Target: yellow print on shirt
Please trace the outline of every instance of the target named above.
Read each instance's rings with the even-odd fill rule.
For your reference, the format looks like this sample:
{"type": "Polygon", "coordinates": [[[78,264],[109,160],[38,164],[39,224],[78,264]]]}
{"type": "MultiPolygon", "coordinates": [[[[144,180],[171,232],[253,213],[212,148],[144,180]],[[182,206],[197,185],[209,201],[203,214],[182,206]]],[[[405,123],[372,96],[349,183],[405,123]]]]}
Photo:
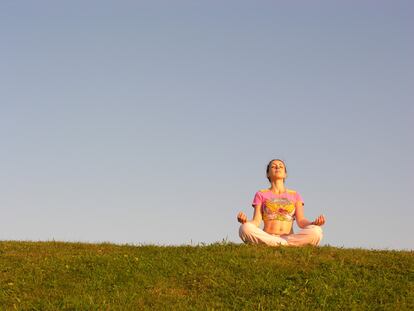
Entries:
{"type": "Polygon", "coordinates": [[[286,198],[274,198],[265,201],[263,217],[266,220],[270,220],[274,219],[284,221],[289,221],[293,220],[293,216],[295,211],[295,206],[292,201],[291,201],[286,198]]]}

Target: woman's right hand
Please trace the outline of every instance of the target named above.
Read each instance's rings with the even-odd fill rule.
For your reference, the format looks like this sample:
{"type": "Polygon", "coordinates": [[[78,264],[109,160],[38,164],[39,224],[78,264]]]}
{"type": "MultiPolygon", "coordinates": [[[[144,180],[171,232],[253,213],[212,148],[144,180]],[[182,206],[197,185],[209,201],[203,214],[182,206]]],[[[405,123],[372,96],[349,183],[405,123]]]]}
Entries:
{"type": "Polygon", "coordinates": [[[247,216],[242,212],[240,212],[237,216],[238,223],[239,222],[243,224],[247,222],[247,216]]]}

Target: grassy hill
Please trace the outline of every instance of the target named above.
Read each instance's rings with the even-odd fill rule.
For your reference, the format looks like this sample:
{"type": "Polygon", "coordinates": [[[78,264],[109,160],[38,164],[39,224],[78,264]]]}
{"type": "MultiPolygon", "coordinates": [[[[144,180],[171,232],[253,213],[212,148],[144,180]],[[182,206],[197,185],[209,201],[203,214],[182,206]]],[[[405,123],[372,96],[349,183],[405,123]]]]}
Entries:
{"type": "Polygon", "coordinates": [[[24,242],[2,241],[0,245],[0,310],[231,310],[414,310],[414,253],[409,251],[380,251],[357,249],[344,249],[331,247],[279,248],[230,244],[217,244],[202,246],[186,246],[174,247],[48,242],[24,242]]]}

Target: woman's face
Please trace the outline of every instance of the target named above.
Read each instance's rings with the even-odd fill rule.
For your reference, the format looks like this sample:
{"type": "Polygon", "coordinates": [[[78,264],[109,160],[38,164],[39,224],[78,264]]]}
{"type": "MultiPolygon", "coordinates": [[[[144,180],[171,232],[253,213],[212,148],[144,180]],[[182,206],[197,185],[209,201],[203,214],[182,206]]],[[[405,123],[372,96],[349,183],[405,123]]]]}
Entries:
{"type": "Polygon", "coordinates": [[[269,169],[268,176],[271,181],[279,179],[285,180],[287,176],[285,166],[283,162],[278,160],[274,160],[276,161],[272,161],[272,162],[269,169]]]}

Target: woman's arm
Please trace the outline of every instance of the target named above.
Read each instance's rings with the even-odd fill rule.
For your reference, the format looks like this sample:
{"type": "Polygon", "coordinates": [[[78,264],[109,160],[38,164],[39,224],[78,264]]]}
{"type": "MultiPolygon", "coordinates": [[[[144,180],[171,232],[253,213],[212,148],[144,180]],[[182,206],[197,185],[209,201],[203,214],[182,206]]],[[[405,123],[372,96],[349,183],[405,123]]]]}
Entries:
{"type": "Polygon", "coordinates": [[[262,220],[261,205],[255,205],[254,208],[254,213],[253,218],[250,222],[254,224],[257,227],[259,227],[261,223],[262,220]]]}
{"type": "Polygon", "coordinates": [[[325,219],[323,215],[318,216],[315,220],[316,221],[311,222],[307,219],[304,216],[303,202],[301,201],[297,201],[296,204],[295,208],[295,213],[296,221],[297,223],[300,228],[304,228],[309,225],[316,225],[321,226],[325,223],[325,219]]]}
{"type": "Polygon", "coordinates": [[[255,205],[254,208],[254,214],[252,220],[250,221],[247,220],[247,216],[242,212],[239,213],[237,217],[238,221],[243,224],[247,222],[254,224],[257,228],[260,225],[262,220],[261,205],[255,205]]]}

